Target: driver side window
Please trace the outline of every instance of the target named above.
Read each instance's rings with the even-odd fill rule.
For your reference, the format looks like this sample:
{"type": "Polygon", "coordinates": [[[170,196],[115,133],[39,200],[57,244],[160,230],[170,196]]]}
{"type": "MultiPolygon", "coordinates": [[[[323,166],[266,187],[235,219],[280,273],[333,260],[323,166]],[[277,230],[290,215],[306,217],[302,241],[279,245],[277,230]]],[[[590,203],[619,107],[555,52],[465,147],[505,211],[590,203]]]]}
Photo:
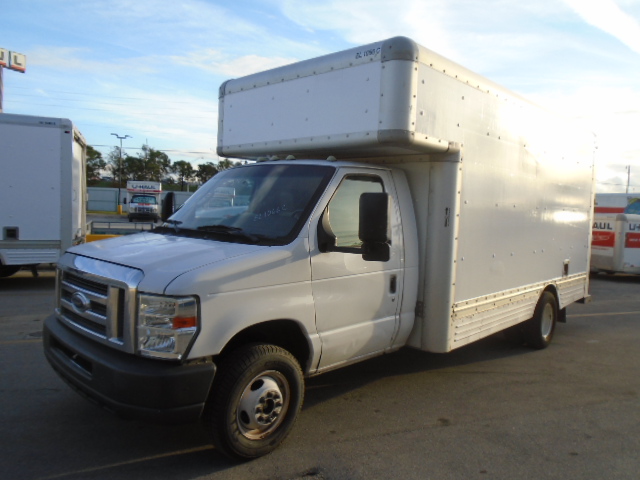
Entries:
{"type": "Polygon", "coordinates": [[[381,178],[373,175],[352,175],[344,178],[330,202],[327,209],[329,222],[332,231],[336,239],[335,247],[342,248],[359,248],[363,245],[359,238],[358,232],[359,224],[359,208],[360,196],[364,193],[380,193],[384,192],[383,182],[381,178]]]}

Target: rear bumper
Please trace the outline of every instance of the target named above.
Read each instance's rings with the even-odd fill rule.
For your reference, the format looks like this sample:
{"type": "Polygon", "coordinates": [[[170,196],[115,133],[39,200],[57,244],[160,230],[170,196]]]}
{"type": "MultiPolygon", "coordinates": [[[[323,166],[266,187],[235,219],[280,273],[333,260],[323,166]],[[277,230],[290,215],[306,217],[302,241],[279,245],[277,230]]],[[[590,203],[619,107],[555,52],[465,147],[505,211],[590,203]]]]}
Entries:
{"type": "Polygon", "coordinates": [[[92,341],[70,330],[53,315],[45,320],[43,338],[45,356],[59,376],[81,394],[105,408],[125,418],[155,421],[165,423],[184,423],[199,420],[212,384],[216,369],[215,364],[208,360],[197,363],[184,364],[146,359],[116,351],[92,341]]]}

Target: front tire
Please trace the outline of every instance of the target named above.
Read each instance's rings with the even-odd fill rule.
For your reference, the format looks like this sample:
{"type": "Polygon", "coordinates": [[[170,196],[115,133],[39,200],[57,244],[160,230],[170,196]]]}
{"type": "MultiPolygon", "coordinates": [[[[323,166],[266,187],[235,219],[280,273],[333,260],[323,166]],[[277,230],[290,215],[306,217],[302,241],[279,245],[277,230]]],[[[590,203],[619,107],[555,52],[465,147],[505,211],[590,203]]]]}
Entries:
{"type": "Polygon", "coordinates": [[[249,460],[265,455],[277,448],[291,431],[303,402],[304,390],[303,374],[297,361],[288,351],[273,345],[256,344],[240,348],[231,354],[221,363],[208,404],[205,410],[204,421],[216,448],[227,456],[237,459],[249,460]]]}
{"type": "Polygon", "coordinates": [[[537,304],[532,318],[523,324],[523,330],[524,340],[530,347],[537,349],[543,349],[549,346],[553,337],[558,317],[558,308],[555,296],[551,292],[545,291],[541,296],[537,304]]]}

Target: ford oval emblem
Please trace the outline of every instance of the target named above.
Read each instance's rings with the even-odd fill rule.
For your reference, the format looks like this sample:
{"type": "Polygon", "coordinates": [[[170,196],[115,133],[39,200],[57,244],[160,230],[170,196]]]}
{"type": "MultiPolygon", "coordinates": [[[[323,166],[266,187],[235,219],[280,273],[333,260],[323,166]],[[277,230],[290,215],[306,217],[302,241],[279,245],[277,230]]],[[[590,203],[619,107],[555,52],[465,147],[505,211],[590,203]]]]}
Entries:
{"type": "Polygon", "coordinates": [[[71,297],[71,302],[75,310],[79,313],[83,313],[87,311],[91,306],[91,302],[87,296],[80,292],[75,292],[71,297]]]}

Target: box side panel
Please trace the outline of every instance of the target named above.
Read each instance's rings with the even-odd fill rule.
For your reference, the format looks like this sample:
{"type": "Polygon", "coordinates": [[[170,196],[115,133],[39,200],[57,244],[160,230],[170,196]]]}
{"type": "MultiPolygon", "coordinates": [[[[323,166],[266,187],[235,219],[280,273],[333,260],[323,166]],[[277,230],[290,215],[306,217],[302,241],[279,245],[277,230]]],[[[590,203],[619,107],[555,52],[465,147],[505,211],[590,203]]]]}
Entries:
{"type": "Polygon", "coordinates": [[[416,162],[400,163],[394,166],[406,172],[413,200],[418,231],[418,249],[420,261],[420,272],[418,284],[418,304],[415,323],[408,344],[414,347],[429,351],[440,352],[448,351],[453,303],[456,280],[455,261],[457,245],[457,214],[459,199],[460,166],[458,153],[430,155],[428,162],[416,162]]]}
{"type": "Polygon", "coordinates": [[[398,37],[386,41],[337,53],[226,82],[220,89],[218,143],[218,155],[248,158],[274,156],[282,158],[291,155],[301,158],[325,158],[331,154],[341,159],[372,156],[378,157],[400,154],[412,154],[446,150],[447,144],[426,142],[414,136],[416,108],[415,101],[417,74],[418,46],[409,39],[398,37]]]}
{"type": "Polygon", "coordinates": [[[418,130],[459,143],[462,150],[462,177],[459,225],[460,230],[457,263],[456,302],[568,275],[587,272],[589,267],[589,244],[593,198],[593,136],[575,131],[568,123],[502,90],[485,90],[451,77],[452,72],[443,73],[421,63],[418,86],[418,130]],[[570,264],[568,271],[564,271],[566,261],[570,264]]]}
{"type": "Polygon", "coordinates": [[[70,193],[67,197],[70,210],[71,225],[66,230],[63,226],[61,239],[63,251],[75,244],[84,242],[86,234],[86,203],[87,199],[86,182],[86,144],[84,139],[77,130],[70,131],[65,130],[64,135],[70,135],[71,138],[63,138],[64,144],[71,144],[70,149],[71,151],[69,156],[66,155],[62,158],[69,158],[71,173],[68,178],[71,183],[68,189],[70,193]]]}
{"type": "Polygon", "coordinates": [[[61,126],[57,124],[51,126],[13,122],[1,122],[0,127],[0,143],[3,147],[3,174],[0,180],[0,204],[4,206],[0,211],[0,226],[17,228],[18,241],[60,241],[61,173],[61,153],[62,147],[60,137],[61,126]]]}
{"type": "Polygon", "coordinates": [[[225,155],[238,156],[286,153],[327,148],[329,152],[337,153],[337,148],[375,139],[378,126],[381,73],[379,61],[264,86],[225,95],[222,116],[223,120],[222,151],[225,155]]]}

